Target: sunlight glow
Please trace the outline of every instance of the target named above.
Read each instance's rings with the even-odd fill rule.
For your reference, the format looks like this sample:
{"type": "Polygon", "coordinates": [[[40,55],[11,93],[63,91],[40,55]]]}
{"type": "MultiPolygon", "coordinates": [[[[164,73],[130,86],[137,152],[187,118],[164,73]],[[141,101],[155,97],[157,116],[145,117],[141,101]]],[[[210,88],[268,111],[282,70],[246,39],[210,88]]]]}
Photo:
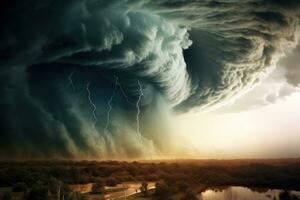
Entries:
{"type": "Polygon", "coordinates": [[[180,139],[184,138],[196,149],[200,151],[199,158],[239,158],[276,157],[275,155],[282,157],[295,157],[300,155],[300,135],[297,122],[300,117],[300,93],[296,93],[285,100],[279,101],[278,103],[272,104],[248,111],[241,112],[216,114],[210,113],[196,115],[194,114],[189,114],[178,116],[175,123],[176,127],[174,130],[180,139]]]}

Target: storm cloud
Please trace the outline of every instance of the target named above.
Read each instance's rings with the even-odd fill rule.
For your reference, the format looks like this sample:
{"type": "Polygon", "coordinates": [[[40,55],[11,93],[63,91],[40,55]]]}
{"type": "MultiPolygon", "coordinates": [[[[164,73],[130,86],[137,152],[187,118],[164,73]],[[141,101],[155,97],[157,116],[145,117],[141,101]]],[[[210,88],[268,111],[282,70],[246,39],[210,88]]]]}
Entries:
{"type": "Polygon", "coordinates": [[[225,1],[163,0],[148,1],[144,0],[115,0],[111,1],[97,0],[65,0],[23,1],[1,2],[0,63],[0,92],[1,96],[0,103],[1,114],[0,123],[0,157],[33,158],[48,157],[63,158],[122,158],[155,157],[167,155],[176,147],[169,129],[171,115],[191,111],[208,109],[218,106],[253,87],[287,50],[295,48],[298,38],[300,4],[295,1],[255,0],[240,1],[236,0],[225,1]]]}

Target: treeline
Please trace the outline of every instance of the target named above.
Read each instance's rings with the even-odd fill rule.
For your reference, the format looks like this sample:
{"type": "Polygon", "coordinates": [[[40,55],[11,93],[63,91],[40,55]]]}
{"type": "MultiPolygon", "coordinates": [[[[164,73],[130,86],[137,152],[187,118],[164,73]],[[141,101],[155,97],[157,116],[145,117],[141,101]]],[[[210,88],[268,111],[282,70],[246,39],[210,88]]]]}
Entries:
{"type": "Polygon", "coordinates": [[[78,192],[74,192],[70,189],[69,185],[53,177],[49,177],[49,179],[47,180],[36,178],[34,182],[27,182],[24,178],[24,182],[20,182],[14,183],[10,186],[11,190],[4,192],[0,193],[0,200],[13,200],[17,199],[28,200],[55,200],[59,199],[64,200],[88,200],[85,196],[78,192]]]}
{"type": "Polygon", "coordinates": [[[60,180],[67,184],[99,182],[100,181],[108,185],[112,186],[125,181],[162,181],[177,188],[184,188],[191,185],[203,184],[207,186],[231,185],[263,187],[300,190],[300,161],[296,162],[283,162],[274,164],[259,162],[242,162],[239,164],[235,163],[234,165],[220,163],[209,165],[202,165],[196,162],[185,162],[173,163],[127,162],[107,161],[103,162],[87,161],[27,161],[25,162],[0,162],[0,187],[14,187],[18,184],[23,184],[31,186],[38,181],[45,183],[51,179],[60,180]]]}

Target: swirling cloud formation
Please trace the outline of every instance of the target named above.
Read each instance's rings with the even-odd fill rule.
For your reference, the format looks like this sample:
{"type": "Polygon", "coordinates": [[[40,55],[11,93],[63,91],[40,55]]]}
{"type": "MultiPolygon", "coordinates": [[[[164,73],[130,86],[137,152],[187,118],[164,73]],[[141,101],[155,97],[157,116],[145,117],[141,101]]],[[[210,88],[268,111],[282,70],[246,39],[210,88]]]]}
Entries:
{"type": "Polygon", "coordinates": [[[229,1],[221,0],[206,0],[202,1],[188,0],[111,0],[64,0],[24,1],[20,0],[1,4],[0,63],[0,95],[1,122],[0,127],[0,156],[6,158],[39,158],[43,157],[66,158],[123,158],[156,157],[170,154],[176,146],[168,129],[171,124],[169,118],[171,113],[180,113],[192,110],[205,110],[219,105],[253,87],[275,62],[285,50],[295,47],[298,36],[300,3],[296,1],[264,0],[229,1]]]}

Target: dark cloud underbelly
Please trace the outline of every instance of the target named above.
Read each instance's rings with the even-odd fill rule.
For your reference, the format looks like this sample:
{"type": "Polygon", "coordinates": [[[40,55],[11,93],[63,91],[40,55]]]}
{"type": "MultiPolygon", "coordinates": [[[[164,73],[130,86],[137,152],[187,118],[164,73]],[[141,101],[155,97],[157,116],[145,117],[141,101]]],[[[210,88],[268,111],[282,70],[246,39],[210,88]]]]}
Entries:
{"type": "Polygon", "coordinates": [[[296,43],[299,20],[299,3],[273,0],[223,1],[176,1],[159,0],[151,1],[92,1],[88,0],[58,1],[31,1],[6,3],[1,6],[0,63],[1,120],[0,129],[0,157],[7,157],[11,155],[20,158],[44,157],[93,158],[124,158],[149,157],[168,154],[174,146],[168,129],[171,112],[180,113],[196,109],[201,110],[218,105],[251,87],[259,81],[262,73],[275,63],[282,49],[292,47],[296,43]]]}

